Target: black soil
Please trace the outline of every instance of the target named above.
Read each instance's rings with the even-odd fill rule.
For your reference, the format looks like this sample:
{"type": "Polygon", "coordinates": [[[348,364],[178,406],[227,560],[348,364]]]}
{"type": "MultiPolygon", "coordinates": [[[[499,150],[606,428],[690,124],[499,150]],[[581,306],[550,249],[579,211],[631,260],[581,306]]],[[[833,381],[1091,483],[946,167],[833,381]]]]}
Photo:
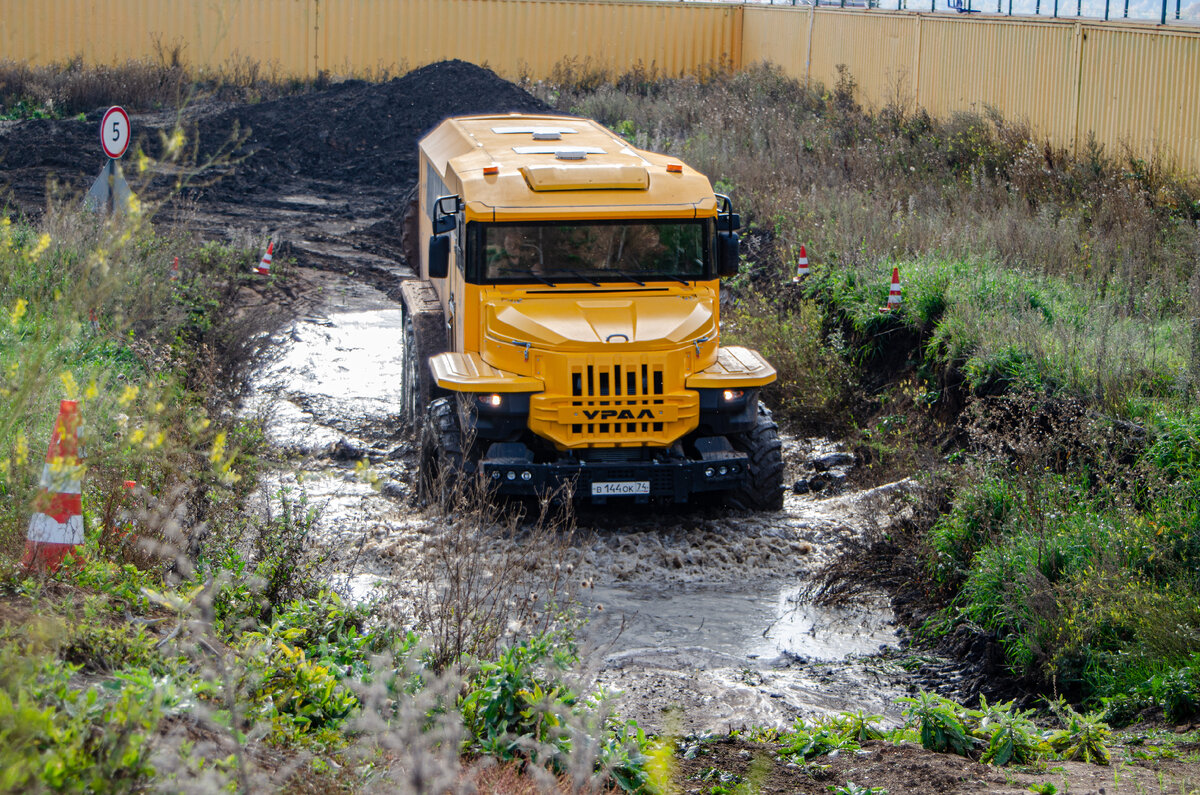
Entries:
{"type": "MultiPolygon", "coordinates": [[[[386,83],[342,82],[325,89],[253,105],[233,106],[199,103],[186,114],[190,140],[198,144],[198,163],[225,149],[233,136],[241,142],[234,154],[241,161],[214,182],[191,192],[203,204],[262,202],[278,191],[311,193],[317,195],[344,194],[347,189],[400,196],[416,181],[416,141],[445,117],[467,114],[550,111],[549,107],[519,87],[478,66],[456,60],[432,64],[386,83]]],[[[0,124],[0,206],[7,202],[35,215],[44,204],[48,182],[58,183],[68,192],[86,191],[104,163],[98,142],[101,107],[82,120],[34,120],[0,124]]],[[[134,116],[134,138],[151,156],[160,153],[161,131],[173,125],[174,113],[134,116]]]]}
{"type": "Polygon", "coordinates": [[[552,109],[517,86],[478,66],[456,60],[433,64],[382,84],[348,80],[329,89],[255,105],[234,107],[201,122],[199,129],[203,149],[208,153],[226,141],[233,130],[249,131],[242,150],[251,156],[238,168],[236,178],[223,180],[212,191],[213,198],[223,198],[232,191],[247,188],[279,188],[298,177],[308,180],[347,182],[366,187],[405,191],[416,178],[416,141],[446,117],[485,113],[546,112],[552,109]]]}

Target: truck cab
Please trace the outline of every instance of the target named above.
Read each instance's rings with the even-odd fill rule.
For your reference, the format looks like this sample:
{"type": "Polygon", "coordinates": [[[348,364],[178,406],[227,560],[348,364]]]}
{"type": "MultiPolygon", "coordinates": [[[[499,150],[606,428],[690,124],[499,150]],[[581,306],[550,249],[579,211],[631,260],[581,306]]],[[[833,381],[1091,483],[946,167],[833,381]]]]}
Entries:
{"type": "Polygon", "coordinates": [[[674,157],[641,151],[591,120],[558,116],[499,115],[447,119],[419,143],[419,184],[404,238],[417,277],[401,285],[405,318],[403,415],[421,434],[423,481],[472,478],[501,494],[534,496],[567,489],[575,499],[685,502],[701,492],[724,492],[731,502],[753,509],[778,509],[782,503],[782,462],[776,425],[758,399],[759,388],[775,379],[775,370],[754,350],[720,344],[720,277],[738,272],[738,220],[727,197],[715,195],[707,178],[674,157]]]}

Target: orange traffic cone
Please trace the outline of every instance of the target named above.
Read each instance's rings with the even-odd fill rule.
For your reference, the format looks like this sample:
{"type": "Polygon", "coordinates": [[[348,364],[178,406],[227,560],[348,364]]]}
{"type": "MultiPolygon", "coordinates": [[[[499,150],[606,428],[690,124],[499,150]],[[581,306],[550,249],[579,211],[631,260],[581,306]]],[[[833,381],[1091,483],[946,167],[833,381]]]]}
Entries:
{"type": "Polygon", "coordinates": [[[902,288],[900,280],[898,266],[895,266],[893,270],[891,285],[886,306],[880,307],[879,312],[888,312],[894,309],[899,309],[902,302],[902,298],[901,294],[902,288]]]}
{"type": "Polygon", "coordinates": [[[82,470],[78,456],[78,429],[81,421],[76,401],[62,400],[49,446],[41,479],[39,493],[34,503],[34,511],[29,524],[26,547],[22,563],[27,570],[42,569],[57,571],[67,554],[77,549],[85,541],[81,505],[81,482],[82,470]]]}
{"type": "Polygon", "coordinates": [[[268,245],[267,249],[260,262],[255,269],[255,273],[262,275],[269,275],[270,269],[273,257],[273,240],[268,245]]]}
{"type": "Polygon", "coordinates": [[[175,255],[169,277],[172,282],[178,281],[180,275],[179,262],[179,257],[175,255]]]}
{"type": "Polygon", "coordinates": [[[792,282],[800,282],[809,275],[809,265],[805,247],[802,243],[800,247],[800,251],[796,267],[796,273],[792,282]]]}

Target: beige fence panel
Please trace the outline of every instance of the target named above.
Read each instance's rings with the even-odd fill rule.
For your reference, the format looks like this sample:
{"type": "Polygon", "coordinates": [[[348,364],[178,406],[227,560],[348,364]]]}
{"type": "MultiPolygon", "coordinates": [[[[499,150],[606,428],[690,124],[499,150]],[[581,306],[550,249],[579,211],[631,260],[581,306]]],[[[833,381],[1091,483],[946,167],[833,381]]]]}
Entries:
{"type": "Polygon", "coordinates": [[[314,66],[312,51],[314,32],[312,0],[93,0],[0,0],[0,57],[40,64],[60,62],[80,54],[89,63],[104,64],[154,56],[156,39],[166,47],[182,43],[187,62],[195,66],[227,65],[231,58],[245,58],[278,65],[285,74],[310,74],[314,66]]]}
{"type": "Polygon", "coordinates": [[[742,53],[745,66],[769,60],[786,73],[797,78],[804,78],[806,71],[806,64],[809,53],[808,45],[810,25],[815,23],[811,8],[803,9],[783,7],[760,7],[748,6],[744,8],[742,53]]]}
{"type": "Polygon", "coordinates": [[[1072,23],[1031,22],[1002,19],[953,19],[921,15],[921,54],[917,75],[917,99],[932,115],[945,118],[958,111],[985,112],[988,107],[997,109],[1006,119],[1026,121],[1059,146],[1073,147],[1077,99],[1079,26],[1072,23]]]}
{"type": "Polygon", "coordinates": [[[1148,26],[1127,25],[1119,27],[1089,26],[1084,28],[1085,44],[1083,49],[1081,90],[1078,119],[1079,145],[1085,146],[1088,130],[1092,130],[1109,154],[1120,154],[1127,145],[1144,157],[1157,152],[1165,155],[1176,164],[1200,171],[1200,30],[1167,32],[1148,26]]]}
{"type": "Polygon", "coordinates": [[[352,72],[383,67],[415,67],[451,57],[486,64],[503,76],[546,77],[565,57],[622,71],[639,62],[673,76],[725,60],[740,63],[741,33],[740,8],[711,4],[584,2],[580,0],[320,0],[320,62],[333,71],[352,72]]]}
{"type": "Polygon", "coordinates": [[[911,85],[917,50],[916,14],[830,10],[819,10],[814,19],[811,77],[832,89],[836,82],[838,65],[844,65],[849,75],[858,84],[858,95],[870,105],[881,106],[893,94],[897,86],[911,85]]]}

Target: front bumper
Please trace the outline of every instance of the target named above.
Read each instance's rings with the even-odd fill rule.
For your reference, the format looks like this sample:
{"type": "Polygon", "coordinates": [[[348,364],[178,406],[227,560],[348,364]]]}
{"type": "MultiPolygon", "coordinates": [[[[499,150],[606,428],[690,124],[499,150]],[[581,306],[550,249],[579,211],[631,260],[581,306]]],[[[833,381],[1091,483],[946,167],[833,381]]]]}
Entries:
{"type": "Polygon", "coordinates": [[[569,487],[575,499],[600,504],[613,497],[647,503],[651,498],[665,498],[677,503],[685,503],[692,494],[729,490],[744,484],[748,475],[746,454],[734,450],[706,454],[704,460],[602,462],[594,461],[535,463],[517,458],[486,458],[478,462],[478,471],[488,485],[501,495],[538,496],[569,487]]]}

